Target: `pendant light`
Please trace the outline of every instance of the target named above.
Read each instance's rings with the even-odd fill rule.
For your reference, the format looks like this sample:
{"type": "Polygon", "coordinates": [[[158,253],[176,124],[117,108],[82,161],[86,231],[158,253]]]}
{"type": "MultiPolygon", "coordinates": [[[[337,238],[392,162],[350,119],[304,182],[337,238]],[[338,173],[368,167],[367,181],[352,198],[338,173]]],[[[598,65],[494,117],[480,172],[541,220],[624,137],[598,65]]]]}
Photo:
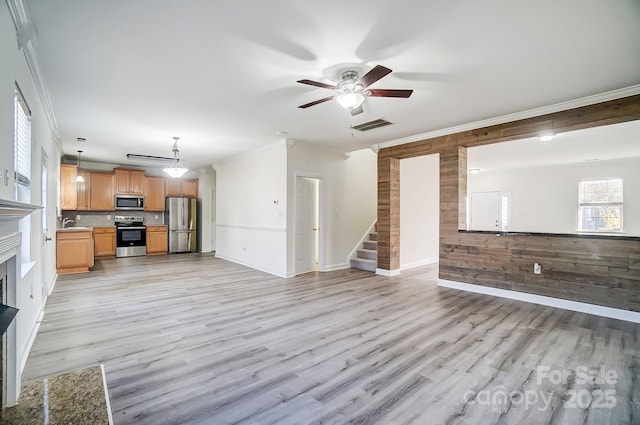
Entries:
{"type": "Polygon", "coordinates": [[[81,168],[81,153],[83,152],[82,150],[78,150],[78,165],[77,169],[78,175],[77,173],[76,182],[79,183],[84,183],[85,181],[84,177],[80,174],[81,168]]]}
{"type": "Polygon", "coordinates": [[[163,171],[173,178],[179,178],[183,176],[188,171],[188,168],[181,167],[179,163],[180,162],[179,153],[178,149],[177,144],[179,137],[173,137],[174,143],[172,150],[173,158],[169,166],[163,169],[163,171]]]}

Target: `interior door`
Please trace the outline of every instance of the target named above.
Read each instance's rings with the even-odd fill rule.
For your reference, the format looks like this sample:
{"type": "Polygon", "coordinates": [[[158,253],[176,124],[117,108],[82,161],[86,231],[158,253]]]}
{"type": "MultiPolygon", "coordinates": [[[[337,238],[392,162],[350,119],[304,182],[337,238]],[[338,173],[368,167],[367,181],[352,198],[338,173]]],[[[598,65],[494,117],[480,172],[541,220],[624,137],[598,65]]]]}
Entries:
{"type": "Polygon", "coordinates": [[[295,273],[298,274],[316,270],[317,257],[318,211],[317,190],[319,183],[317,179],[302,177],[296,177],[296,202],[295,225],[295,273]]]}
{"type": "Polygon", "coordinates": [[[42,149],[41,174],[41,203],[42,207],[41,212],[41,229],[42,239],[40,259],[41,263],[40,267],[41,273],[41,293],[42,299],[46,298],[50,289],[48,286],[49,279],[48,272],[48,264],[47,260],[51,254],[48,252],[53,243],[52,239],[49,235],[48,222],[48,202],[49,198],[48,193],[48,158],[45,151],[42,149]]]}
{"type": "Polygon", "coordinates": [[[476,192],[471,194],[470,201],[470,230],[500,231],[501,214],[501,203],[500,192],[495,192],[476,192]]]}

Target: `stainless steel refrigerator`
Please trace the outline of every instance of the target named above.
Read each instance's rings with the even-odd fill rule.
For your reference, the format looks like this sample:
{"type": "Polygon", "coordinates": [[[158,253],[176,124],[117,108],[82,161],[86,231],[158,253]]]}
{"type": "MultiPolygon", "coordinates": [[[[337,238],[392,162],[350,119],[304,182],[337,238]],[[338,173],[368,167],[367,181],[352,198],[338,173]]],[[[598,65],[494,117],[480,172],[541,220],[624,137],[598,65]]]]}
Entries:
{"type": "Polygon", "coordinates": [[[175,197],[166,197],[166,220],[169,235],[168,246],[169,253],[195,252],[197,245],[197,199],[193,198],[175,197]]]}

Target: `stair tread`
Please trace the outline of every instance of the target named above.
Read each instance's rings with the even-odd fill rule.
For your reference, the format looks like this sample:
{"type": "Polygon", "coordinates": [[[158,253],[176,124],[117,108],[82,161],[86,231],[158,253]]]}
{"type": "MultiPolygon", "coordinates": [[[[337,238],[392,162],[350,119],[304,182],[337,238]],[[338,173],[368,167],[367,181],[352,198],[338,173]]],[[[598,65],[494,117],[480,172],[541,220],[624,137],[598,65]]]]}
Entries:
{"type": "Polygon", "coordinates": [[[357,257],[359,258],[352,258],[351,261],[354,261],[368,263],[373,263],[377,264],[377,260],[371,259],[361,258],[357,257]]]}

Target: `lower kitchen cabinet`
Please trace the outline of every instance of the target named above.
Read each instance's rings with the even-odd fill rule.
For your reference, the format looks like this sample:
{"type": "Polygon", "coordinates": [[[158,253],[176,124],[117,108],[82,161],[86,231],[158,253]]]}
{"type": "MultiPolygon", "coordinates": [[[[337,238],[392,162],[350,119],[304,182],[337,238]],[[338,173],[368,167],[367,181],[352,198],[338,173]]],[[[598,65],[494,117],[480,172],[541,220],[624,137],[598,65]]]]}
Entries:
{"type": "Polygon", "coordinates": [[[61,230],[56,233],[56,266],[58,274],[64,274],[88,272],[90,267],[93,267],[94,263],[93,231],[90,229],[85,230],[61,230]]]}
{"type": "Polygon", "coordinates": [[[109,257],[114,257],[116,254],[116,231],[115,227],[98,227],[94,229],[94,254],[96,258],[109,257]]]}
{"type": "Polygon", "coordinates": [[[147,255],[153,255],[168,254],[168,227],[165,225],[159,225],[157,226],[149,225],[146,227],[147,247],[147,255]]]}

